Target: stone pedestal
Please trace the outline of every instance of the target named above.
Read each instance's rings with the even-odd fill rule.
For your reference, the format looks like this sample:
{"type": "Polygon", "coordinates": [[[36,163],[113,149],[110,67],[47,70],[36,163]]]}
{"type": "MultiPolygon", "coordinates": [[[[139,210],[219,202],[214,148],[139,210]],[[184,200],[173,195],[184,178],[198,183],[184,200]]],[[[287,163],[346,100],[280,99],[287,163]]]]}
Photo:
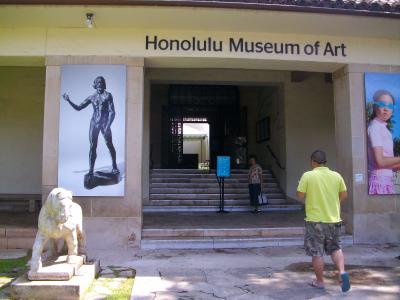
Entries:
{"type": "Polygon", "coordinates": [[[95,173],[91,175],[89,174],[85,174],[84,179],[84,187],[87,189],[92,189],[98,186],[102,186],[118,184],[120,182],[121,178],[120,173],[116,173],[100,171],[96,171],[95,173]]]}
{"type": "Polygon", "coordinates": [[[81,265],[76,275],[73,275],[68,281],[52,280],[40,280],[30,281],[27,274],[25,274],[20,277],[11,284],[11,295],[12,299],[24,299],[47,300],[52,300],[56,299],[61,300],[77,300],[82,299],[98,273],[99,273],[100,269],[99,261],[95,261],[93,262],[88,262],[87,264],[81,265]]]}
{"type": "Polygon", "coordinates": [[[79,269],[83,265],[85,258],[82,256],[77,256],[71,257],[68,262],[68,255],[63,255],[65,256],[61,256],[54,260],[50,260],[43,263],[43,267],[37,272],[28,271],[28,280],[58,280],[63,281],[70,280],[73,275],[78,275],[79,269]]]}

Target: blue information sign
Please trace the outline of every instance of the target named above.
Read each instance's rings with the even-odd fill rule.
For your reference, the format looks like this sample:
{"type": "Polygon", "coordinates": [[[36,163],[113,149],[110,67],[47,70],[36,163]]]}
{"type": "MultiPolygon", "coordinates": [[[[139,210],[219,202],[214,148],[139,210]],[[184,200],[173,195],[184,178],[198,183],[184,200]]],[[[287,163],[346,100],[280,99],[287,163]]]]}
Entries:
{"type": "Polygon", "coordinates": [[[220,177],[229,177],[230,175],[230,157],[228,156],[217,156],[217,176],[220,177]]]}

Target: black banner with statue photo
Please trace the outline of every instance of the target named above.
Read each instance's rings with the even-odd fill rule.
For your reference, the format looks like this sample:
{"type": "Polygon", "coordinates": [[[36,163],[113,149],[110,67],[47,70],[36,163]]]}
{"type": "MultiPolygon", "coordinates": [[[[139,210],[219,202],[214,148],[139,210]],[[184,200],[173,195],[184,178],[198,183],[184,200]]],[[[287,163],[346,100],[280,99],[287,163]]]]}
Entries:
{"type": "Polygon", "coordinates": [[[58,186],[71,190],[75,196],[124,196],[125,161],[125,113],[126,91],[126,67],[122,65],[63,65],[61,71],[60,118],[59,143],[58,186]]]}

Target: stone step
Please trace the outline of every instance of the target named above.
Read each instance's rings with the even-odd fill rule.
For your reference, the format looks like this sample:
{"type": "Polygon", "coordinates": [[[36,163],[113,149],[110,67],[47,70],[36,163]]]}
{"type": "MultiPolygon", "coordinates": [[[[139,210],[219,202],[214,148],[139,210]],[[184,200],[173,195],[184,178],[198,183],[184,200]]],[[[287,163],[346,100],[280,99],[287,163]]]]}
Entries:
{"type": "MultiPolygon", "coordinates": [[[[182,174],[186,173],[191,174],[215,174],[217,170],[213,169],[209,170],[189,169],[152,169],[150,173],[153,174],[182,174]]],[[[231,169],[231,174],[248,174],[248,169],[231,169]]],[[[267,169],[263,169],[263,173],[267,174],[271,174],[271,170],[267,169]]]]}
{"type": "MultiPolygon", "coordinates": [[[[73,276],[70,280],[66,281],[54,280],[36,280],[30,281],[25,273],[19,277],[10,284],[11,299],[70,299],[68,300],[77,299],[92,299],[92,297],[85,297],[87,292],[92,285],[95,278],[97,278],[100,271],[100,263],[97,259],[93,261],[88,261],[79,268],[78,274],[73,276]]],[[[53,270],[50,270],[53,276],[59,276],[59,271],[57,269],[60,265],[62,269],[63,264],[58,263],[54,266],[50,267],[53,270]],[[54,274],[54,269],[56,270],[54,274]]],[[[45,266],[41,271],[46,270],[45,266]]]]}
{"type": "Polygon", "coordinates": [[[181,237],[290,237],[304,234],[304,226],[300,227],[266,228],[144,228],[142,232],[142,238],[181,237]]]}
{"type": "MultiPolygon", "coordinates": [[[[212,193],[192,194],[183,194],[171,193],[167,194],[161,193],[163,194],[158,194],[152,193],[154,194],[150,194],[150,200],[219,200],[220,196],[219,193],[212,193]]],[[[239,194],[235,193],[225,193],[224,198],[227,200],[244,199],[248,200],[249,196],[248,193],[239,194]]],[[[265,193],[268,199],[285,199],[285,196],[281,193],[265,193]]]]}
{"type": "MultiPolygon", "coordinates": [[[[166,213],[171,212],[214,212],[218,211],[219,207],[218,205],[182,205],[182,203],[179,205],[145,205],[143,208],[143,212],[147,213],[166,212],[166,213]]],[[[301,211],[304,209],[303,205],[297,204],[286,204],[270,204],[260,207],[262,212],[281,211],[301,211]]],[[[252,209],[247,205],[225,205],[225,210],[229,212],[247,212],[252,209]]]]}
{"type": "MultiPolygon", "coordinates": [[[[150,182],[151,184],[160,183],[172,183],[179,184],[188,183],[209,184],[218,184],[217,178],[213,177],[215,178],[151,178],[150,182]]],[[[230,184],[248,184],[248,180],[247,178],[243,179],[236,179],[228,178],[230,179],[225,179],[225,185],[230,184]]],[[[263,181],[265,183],[272,183],[277,184],[277,182],[275,178],[271,177],[272,178],[264,178],[263,181]]]]}
{"type": "MultiPolygon", "coordinates": [[[[212,200],[204,199],[192,200],[188,199],[184,200],[169,199],[163,199],[159,200],[150,200],[150,204],[154,206],[154,205],[163,206],[219,206],[219,200],[212,200]]],[[[249,199],[224,199],[224,206],[249,206],[249,199]]],[[[269,203],[270,205],[274,204],[278,204],[282,205],[287,204],[286,199],[269,199],[269,203]]]]}
{"type": "MultiPolygon", "coordinates": [[[[291,237],[184,237],[162,238],[144,238],[141,242],[141,248],[145,250],[174,249],[213,249],[246,248],[280,247],[295,246],[304,246],[304,237],[301,235],[296,235],[291,237]]],[[[353,237],[350,235],[344,235],[342,238],[342,244],[347,245],[353,245],[353,237]]]]}
{"type": "Polygon", "coordinates": [[[31,249],[36,235],[37,229],[32,227],[0,227],[0,249],[31,249]]]}
{"type": "MultiPolygon", "coordinates": [[[[196,182],[176,182],[168,183],[164,182],[158,183],[158,182],[150,184],[150,188],[194,188],[192,189],[201,188],[205,189],[212,188],[219,188],[219,186],[217,182],[204,183],[199,183],[195,181],[196,182]]],[[[243,183],[225,183],[224,185],[226,189],[231,188],[244,188],[248,189],[247,181],[243,183]]],[[[279,188],[278,184],[276,183],[264,183],[262,188],[279,188]]]]}
{"type": "MultiPolygon", "coordinates": [[[[219,187],[211,188],[181,188],[165,187],[160,188],[150,188],[150,194],[215,194],[219,193],[219,187]]],[[[247,197],[249,192],[248,187],[225,187],[224,191],[226,195],[227,194],[246,194],[247,197]]],[[[279,194],[281,189],[274,187],[276,188],[264,188],[262,192],[268,195],[271,194],[279,194]]]]}
{"type": "MultiPolygon", "coordinates": [[[[150,207],[160,206],[161,208],[174,207],[187,207],[181,209],[185,210],[191,208],[197,211],[195,207],[199,206],[199,212],[206,207],[214,207],[219,206],[219,185],[215,174],[215,170],[208,171],[184,169],[176,169],[172,170],[164,169],[151,170],[150,185],[150,207]]],[[[248,209],[249,204],[248,187],[248,170],[232,170],[232,174],[229,178],[225,178],[225,205],[233,207],[239,206],[238,210],[248,209]]],[[[270,205],[283,205],[288,204],[285,196],[282,192],[275,178],[270,170],[265,170],[264,177],[263,193],[268,197],[270,205]]]]}
{"type": "Polygon", "coordinates": [[[5,236],[10,237],[35,237],[37,232],[37,228],[31,227],[20,227],[12,226],[8,226],[4,228],[5,232],[5,236]]]}
{"type": "Polygon", "coordinates": [[[32,249],[35,238],[36,237],[28,237],[20,238],[14,237],[16,238],[8,238],[6,239],[7,243],[7,246],[2,249],[32,249]]]}
{"type": "Polygon", "coordinates": [[[35,194],[6,194],[0,193],[0,212],[33,212],[39,209],[41,204],[41,195],[35,194]]]}
{"type": "MultiPolygon", "coordinates": [[[[167,213],[170,212],[214,212],[218,211],[218,205],[162,205],[147,205],[142,208],[145,213],[165,212],[167,213]]],[[[283,211],[303,211],[303,205],[299,205],[291,204],[290,205],[284,204],[270,204],[261,207],[262,212],[283,211]]],[[[247,205],[225,205],[224,209],[229,212],[247,212],[252,209],[247,205]]]]}
{"type": "MultiPolygon", "coordinates": [[[[159,238],[190,237],[214,237],[212,238],[221,237],[286,237],[303,236],[305,228],[304,226],[269,227],[253,227],[248,227],[226,228],[202,228],[185,227],[167,228],[163,227],[157,228],[152,227],[150,228],[144,228],[142,231],[142,238],[159,238]]],[[[341,228],[341,234],[346,235],[346,229],[344,225],[341,228]]]]}
{"type": "Polygon", "coordinates": [[[0,202],[0,212],[24,212],[29,211],[29,209],[30,205],[28,200],[26,201],[21,201],[7,200],[3,200],[1,201],[0,202]]]}
{"type": "MultiPolygon", "coordinates": [[[[186,173],[176,173],[171,174],[165,173],[151,173],[149,178],[205,178],[218,180],[215,174],[200,174],[194,173],[196,174],[186,173]]],[[[245,174],[231,174],[231,176],[226,178],[225,179],[225,180],[232,179],[247,179],[249,175],[245,174]]],[[[273,174],[265,174],[264,173],[263,178],[273,178],[273,174]]]]}

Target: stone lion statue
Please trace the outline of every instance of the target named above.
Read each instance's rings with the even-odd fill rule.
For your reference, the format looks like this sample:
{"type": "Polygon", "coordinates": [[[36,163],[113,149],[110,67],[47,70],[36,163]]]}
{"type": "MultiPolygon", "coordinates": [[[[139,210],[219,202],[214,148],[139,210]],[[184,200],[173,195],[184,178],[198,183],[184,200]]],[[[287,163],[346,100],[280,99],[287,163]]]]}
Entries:
{"type": "Polygon", "coordinates": [[[63,239],[68,247],[68,261],[73,260],[74,256],[86,254],[85,243],[85,235],[82,226],[82,210],[80,206],[72,201],[72,192],[66,190],[62,188],[54,188],[47,197],[47,200],[41,209],[39,214],[38,225],[38,230],[32,250],[32,257],[30,261],[30,272],[36,272],[40,270],[42,266],[41,257],[42,253],[47,242],[50,241],[50,249],[53,253],[57,248],[56,240],[63,239]]]}

